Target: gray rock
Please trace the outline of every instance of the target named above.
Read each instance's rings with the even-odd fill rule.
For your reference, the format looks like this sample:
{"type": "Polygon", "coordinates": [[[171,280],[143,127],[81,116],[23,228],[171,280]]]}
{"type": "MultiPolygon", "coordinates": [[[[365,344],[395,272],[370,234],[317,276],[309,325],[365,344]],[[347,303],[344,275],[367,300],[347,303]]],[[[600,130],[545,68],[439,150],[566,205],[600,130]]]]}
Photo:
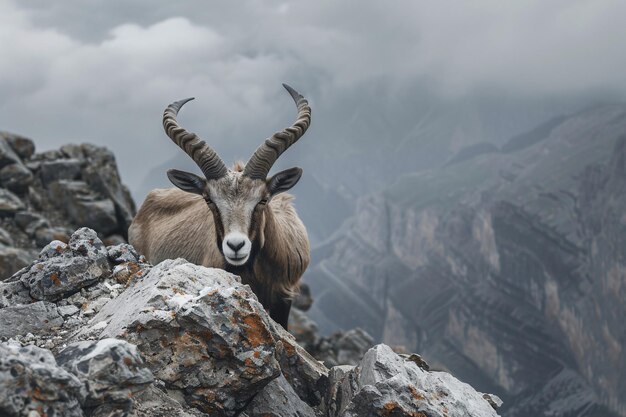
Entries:
{"type": "Polygon", "coordinates": [[[337,396],[329,399],[329,409],[334,409],[334,416],[357,417],[368,415],[412,416],[421,415],[432,417],[479,417],[498,416],[483,394],[445,372],[429,372],[422,369],[413,361],[404,359],[395,353],[387,345],[377,345],[368,351],[359,365],[350,370],[342,369],[333,374],[333,384],[329,391],[337,396]]]}
{"type": "Polygon", "coordinates": [[[55,160],[42,162],[39,167],[39,173],[42,183],[46,186],[54,181],[61,180],[75,180],[80,178],[82,162],[77,159],[59,159],[55,160]]]}
{"type": "Polygon", "coordinates": [[[118,219],[121,233],[126,239],[128,229],[136,212],[134,201],[127,187],[122,184],[113,153],[107,149],[87,144],[81,146],[84,155],[88,162],[83,171],[83,176],[91,188],[96,191],[102,196],[112,201],[115,207],[115,211],[118,215],[118,219]]]}
{"type": "Polygon", "coordinates": [[[133,408],[128,417],[210,417],[210,415],[202,412],[192,407],[186,406],[184,400],[171,397],[164,389],[160,389],[152,385],[137,395],[134,399],[134,403],[133,408]]]}
{"type": "Polygon", "coordinates": [[[248,407],[246,407],[245,412],[248,417],[315,417],[316,415],[312,408],[301,400],[296,394],[291,386],[284,377],[281,375],[263,388],[260,393],[256,395],[248,407]]]}
{"type": "Polygon", "coordinates": [[[276,323],[272,322],[272,330],[274,337],[278,342],[276,344],[276,356],[279,362],[283,374],[292,386],[299,397],[309,405],[314,407],[321,404],[323,393],[327,391],[328,381],[328,369],[313,357],[309,353],[296,343],[295,338],[276,323]]]}
{"type": "Polygon", "coordinates": [[[43,416],[83,417],[83,413],[80,407],[82,384],[76,377],[58,366],[50,351],[33,346],[20,347],[0,342],[0,408],[3,416],[43,416]]]}
{"type": "Polygon", "coordinates": [[[317,324],[313,321],[302,311],[298,309],[292,309],[289,316],[288,328],[290,333],[294,336],[297,342],[308,351],[313,352],[317,342],[318,328],[317,324]]]}
{"type": "Polygon", "coordinates": [[[31,158],[31,160],[36,161],[44,162],[45,161],[52,161],[60,159],[63,159],[65,156],[60,150],[56,149],[51,149],[53,150],[49,150],[34,154],[31,158]]]}
{"type": "Polygon", "coordinates": [[[35,148],[34,142],[30,139],[19,135],[6,132],[0,132],[0,141],[1,138],[5,139],[16,154],[23,160],[30,158],[34,154],[35,148]]]}
{"type": "Polygon", "coordinates": [[[34,301],[30,296],[28,289],[19,281],[14,282],[0,282],[0,309],[11,306],[21,304],[28,304],[34,301]]]}
{"type": "Polygon", "coordinates": [[[85,182],[79,181],[58,180],[50,183],[48,190],[49,197],[53,203],[67,215],[76,224],[91,228],[104,235],[106,235],[116,232],[120,227],[117,221],[115,206],[111,200],[100,198],[85,182]]]}
{"type": "Polygon", "coordinates": [[[21,163],[21,160],[10,145],[8,141],[5,136],[6,134],[2,133],[0,136],[0,168],[9,165],[17,163],[21,163]]]}
{"type": "Polygon", "coordinates": [[[70,229],[63,227],[42,227],[36,229],[34,233],[35,243],[36,241],[37,246],[43,246],[52,241],[61,241],[65,242],[69,241],[72,232],[70,229]]]}
{"type": "Polygon", "coordinates": [[[62,241],[57,240],[53,240],[45,246],[40,251],[38,259],[42,261],[61,256],[65,253],[71,250],[67,244],[62,241]]]}
{"type": "Polygon", "coordinates": [[[115,339],[105,339],[95,342],[78,342],[71,344],[57,355],[58,364],[76,376],[84,384],[85,396],[84,408],[99,415],[109,415],[114,412],[128,412],[132,406],[132,399],[135,395],[143,390],[154,381],[153,375],[147,368],[136,347],[126,341],[115,339]]]}
{"type": "Polygon", "coordinates": [[[59,327],[63,324],[63,320],[57,309],[55,304],[43,301],[39,301],[31,304],[21,305],[13,305],[0,310],[0,337],[4,338],[13,337],[19,335],[26,335],[27,333],[42,334],[49,332],[54,328],[59,327]]]}
{"type": "Polygon", "coordinates": [[[65,306],[60,306],[58,307],[58,311],[63,317],[67,317],[72,316],[76,314],[80,311],[79,308],[73,305],[67,305],[65,306]]]}
{"type": "Polygon", "coordinates": [[[30,250],[11,247],[0,246],[0,281],[5,280],[21,269],[29,265],[35,257],[34,252],[30,250]]]}
{"type": "Polygon", "coordinates": [[[4,187],[18,194],[24,194],[33,182],[33,176],[30,170],[21,163],[16,163],[14,164],[8,165],[0,169],[0,184],[4,187]]]}
{"type": "Polygon", "coordinates": [[[74,233],[70,239],[69,245],[69,252],[57,244],[56,248],[46,247],[42,253],[45,257],[52,251],[57,252],[61,247],[59,256],[53,256],[45,260],[41,260],[34,263],[25,271],[19,277],[23,284],[28,287],[33,298],[40,300],[56,301],[74,293],[84,287],[111,275],[111,270],[108,262],[106,249],[93,230],[86,228],[81,228],[74,233]]]}
{"type": "Polygon", "coordinates": [[[343,334],[336,343],[337,361],[340,364],[345,364],[354,365],[359,361],[360,361],[364,354],[373,344],[373,338],[366,332],[359,328],[348,330],[343,334]]]}
{"type": "Polygon", "coordinates": [[[14,215],[14,220],[17,226],[24,231],[31,237],[37,229],[43,227],[49,227],[50,225],[48,220],[40,214],[28,211],[20,211],[14,215]]]}
{"type": "Polygon", "coordinates": [[[483,397],[495,410],[499,409],[503,404],[503,402],[497,395],[485,393],[481,395],[483,396],[483,397]]]}
{"type": "Polygon", "coordinates": [[[2,188],[0,188],[0,217],[13,216],[17,212],[24,209],[24,203],[14,194],[10,191],[2,188]]]}
{"type": "Polygon", "coordinates": [[[126,243],[122,243],[114,246],[107,247],[108,256],[109,260],[115,265],[127,262],[140,262],[140,256],[137,252],[134,247],[126,243]]]}
{"type": "Polygon", "coordinates": [[[14,241],[10,234],[4,229],[0,227],[0,245],[12,246],[14,245],[14,241]]]}
{"type": "Polygon", "coordinates": [[[328,337],[323,337],[318,340],[315,345],[310,348],[315,357],[324,362],[326,366],[330,367],[340,365],[356,365],[363,357],[366,351],[373,346],[373,338],[365,331],[357,327],[346,332],[337,332],[328,337]]]}
{"type": "Polygon", "coordinates": [[[155,376],[164,382],[169,390],[178,391],[188,404],[215,416],[230,416],[243,407],[266,385],[280,374],[280,368],[274,356],[276,343],[270,331],[269,317],[248,286],[241,285],[237,277],[222,270],[201,267],[180,259],[165,261],[156,266],[142,279],[133,280],[126,291],[108,303],[92,320],[93,326],[82,330],[76,337],[121,337],[137,345],[155,376]]]}

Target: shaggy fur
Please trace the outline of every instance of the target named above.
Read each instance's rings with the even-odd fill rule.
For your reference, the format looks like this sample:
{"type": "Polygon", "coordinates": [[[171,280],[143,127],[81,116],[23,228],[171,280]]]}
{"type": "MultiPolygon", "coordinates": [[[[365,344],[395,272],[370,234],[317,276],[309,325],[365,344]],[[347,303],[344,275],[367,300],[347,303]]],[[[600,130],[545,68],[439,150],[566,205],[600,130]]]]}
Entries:
{"type": "Polygon", "coordinates": [[[129,230],[129,242],[154,265],[163,260],[181,257],[193,263],[205,266],[226,269],[241,276],[244,282],[251,286],[265,307],[276,301],[276,297],[287,298],[292,297],[297,290],[298,283],[310,261],[310,251],[307,233],[292,204],[293,196],[286,194],[278,194],[271,199],[257,221],[252,221],[249,236],[253,237],[253,254],[247,264],[241,267],[234,267],[226,262],[220,250],[220,243],[213,215],[203,197],[176,189],[154,189],[148,195],[138,212],[129,230]]]}

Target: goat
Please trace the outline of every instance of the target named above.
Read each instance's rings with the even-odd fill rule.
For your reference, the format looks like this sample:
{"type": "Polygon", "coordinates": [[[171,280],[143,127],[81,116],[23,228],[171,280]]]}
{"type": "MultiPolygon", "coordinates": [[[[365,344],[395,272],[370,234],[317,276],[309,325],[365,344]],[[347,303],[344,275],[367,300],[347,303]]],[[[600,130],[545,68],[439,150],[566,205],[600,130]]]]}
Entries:
{"type": "Polygon", "coordinates": [[[169,259],[181,257],[195,264],[224,269],[242,277],[242,282],[250,286],[272,318],[286,329],[291,305],[291,298],[297,291],[299,281],[310,261],[310,248],[306,229],[292,205],[293,196],[282,193],[292,188],[299,180],[303,171],[297,167],[281,171],[268,178],[269,171],[279,156],[305,133],[310,123],[311,110],[306,99],[287,85],[283,84],[296,104],[298,112],[296,122],[291,126],[265,140],[258,148],[245,166],[237,164],[229,171],[214,150],[197,136],[179,126],[176,117],[181,107],[193,98],[178,101],[169,105],[164,112],[163,123],[167,135],[194,160],[204,174],[204,178],[191,173],[172,169],[166,175],[177,188],[151,190],[129,228],[129,242],[153,264],[169,259]]]}

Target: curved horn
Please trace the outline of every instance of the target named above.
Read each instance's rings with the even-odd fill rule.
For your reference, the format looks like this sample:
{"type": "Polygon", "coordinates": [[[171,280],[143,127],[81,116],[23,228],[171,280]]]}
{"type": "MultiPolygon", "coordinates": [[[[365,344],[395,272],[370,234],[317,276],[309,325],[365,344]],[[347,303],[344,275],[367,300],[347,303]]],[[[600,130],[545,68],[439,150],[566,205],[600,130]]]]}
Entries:
{"type": "Polygon", "coordinates": [[[246,165],[242,174],[254,179],[261,179],[265,180],[272,166],[281,154],[284,152],[302,136],[306,131],[310,124],[311,116],[311,110],[306,99],[292,88],[284,83],[283,87],[289,92],[297,106],[298,112],[297,118],[294,124],[280,132],[275,133],[272,137],[268,138],[254,153],[246,165]]]}
{"type": "Polygon", "coordinates": [[[163,125],[166,133],[172,141],[188,154],[200,168],[207,179],[217,179],[226,175],[228,170],[223,162],[214,150],[194,133],[189,132],[180,126],[176,119],[178,112],[183,105],[195,98],[188,98],[171,104],[164,110],[163,121],[163,125]]]}

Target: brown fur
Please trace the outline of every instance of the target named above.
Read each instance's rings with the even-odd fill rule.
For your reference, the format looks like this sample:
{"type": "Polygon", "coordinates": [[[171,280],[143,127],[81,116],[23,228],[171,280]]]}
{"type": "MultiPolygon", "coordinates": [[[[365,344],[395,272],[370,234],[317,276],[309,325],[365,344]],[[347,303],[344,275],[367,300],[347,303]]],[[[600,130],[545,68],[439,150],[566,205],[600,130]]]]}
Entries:
{"type": "Polygon", "coordinates": [[[149,193],[137,214],[129,230],[129,242],[153,264],[169,259],[180,257],[198,265],[227,269],[242,276],[244,282],[250,284],[259,298],[271,302],[275,296],[291,297],[297,289],[298,283],[310,261],[310,251],[307,233],[292,204],[293,196],[286,194],[279,194],[273,197],[259,216],[257,222],[253,219],[250,236],[257,252],[247,265],[235,268],[228,265],[219,250],[214,219],[208,206],[201,196],[182,191],[174,188],[153,190],[149,193]]]}

